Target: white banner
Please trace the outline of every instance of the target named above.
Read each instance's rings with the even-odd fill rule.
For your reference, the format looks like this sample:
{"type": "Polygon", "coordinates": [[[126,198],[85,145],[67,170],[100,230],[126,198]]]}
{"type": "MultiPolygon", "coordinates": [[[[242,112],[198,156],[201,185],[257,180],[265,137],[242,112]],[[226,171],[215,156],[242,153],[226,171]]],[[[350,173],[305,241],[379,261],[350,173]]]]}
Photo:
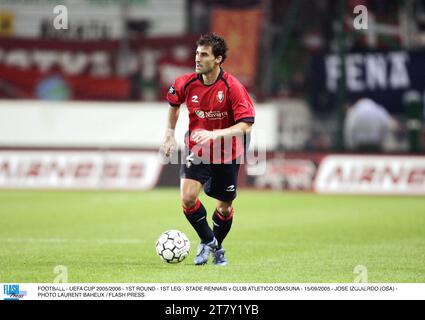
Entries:
{"type": "MultiPolygon", "coordinates": [[[[144,149],[159,148],[163,141],[167,123],[167,116],[169,107],[167,103],[142,103],[120,102],[107,103],[101,102],[66,102],[22,100],[0,100],[0,145],[9,147],[70,148],[78,147],[85,148],[97,147],[102,148],[131,148],[144,149]]],[[[260,150],[273,150],[277,148],[279,140],[278,131],[278,106],[273,104],[256,104],[256,122],[253,128],[251,142],[251,147],[260,150]]],[[[181,109],[175,135],[180,146],[184,147],[184,138],[189,126],[189,117],[187,109],[184,105],[181,109]]]]}
{"type": "Polygon", "coordinates": [[[331,300],[425,300],[425,284],[375,284],[371,283],[321,284],[300,284],[266,283],[260,284],[246,283],[200,284],[202,283],[184,284],[154,283],[111,283],[107,284],[91,283],[63,284],[59,283],[45,284],[27,283],[29,284],[1,284],[1,291],[0,300],[130,300],[176,300],[180,301],[191,300],[293,300],[301,299],[306,300],[324,299],[331,300]]]}
{"type": "Polygon", "coordinates": [[[158,160],[157,152],[153,152],[81,151],[20,151],[0,151],[0,188],[27,189],[39,188],[48,189],[125,189],[146,190],[155,187],[160,175],[162,167],[158,160]]]}
{"type": "Polygon", "coordinates": [[[345,193],[362,194],[383,194],[406,195],[425,195],[425,157],[415,156],[366,156],[344,155],[331,155],[324,158],[321,163],[315,181],[315,190],[319,193],[330,193],[341,194],[345,193]]]}

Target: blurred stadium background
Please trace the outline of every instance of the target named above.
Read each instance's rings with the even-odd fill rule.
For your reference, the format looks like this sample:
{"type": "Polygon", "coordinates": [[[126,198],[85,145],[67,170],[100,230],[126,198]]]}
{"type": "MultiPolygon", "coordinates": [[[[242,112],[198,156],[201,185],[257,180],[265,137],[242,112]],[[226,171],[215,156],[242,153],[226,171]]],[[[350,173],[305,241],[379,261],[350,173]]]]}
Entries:
{"type": "MultiPolygon", "coordinates": [[[[257,114],[254,136],[262,133],[266,140],[257,149],[266,152],[266,170],[260,175],[248,175],[246,165],[241,170],[240,185],[250,189],[254,200],[271,206],[256,209],[276,212],[276,217],[271,217],[275,227],[289,219],[296,231],[302,221],[314,230],[315,212],[303,215],[302,202],[311,203],[336,238],[331,239],[317,230],[309,234],[312,245],[316,240],[339,242],[343,232],[359,243],[378,229],[388,237],[400,235],[397,254],[385,260],[389,268],[373,279],[377,281],[424,281],[425,223],[425,155],[424,105],[425,98],[425,0],[62,0],[0,0],[0,190],[0,209],[3,253],[2,278],[11,281],[49,281],[47,266],[36,265],[37,275],[25,273],[22,262],[35,263],[25,255],[13,257],[17,250],[41,259],[45,246],[63,245],[62,237],[142,237],[143,221],[134,222],[133,210],[147,215],[164,211],[172,224],[150,220],[156,228],[145,232],[149,239],[161,233],[163,228],[181,228],[194,236],[177,214],[180,210],[177,165],[160,165],[156,156],[165,131],[167,108],[164,95],[177,76],[193,71],[195,42],[200,34],[213,31],[225,37],[230,48],[229,57],[223,67],[235,75],[248,89],[256,104],[257,114]],[[375,150],[353,150],[347,145],[344,127],[348,105],[358,98],[368,98],[383,106],[391,115],[395,124],[375,150]],[[117,211],[97,232],[86,233],[85,227],[67,215],[94,212],[93,225],[102,225],[102,212],[112,215],[112,207],[117,211]],[[355,9],[359,4],[368,8],[368,29],[354,29],[355,9]],[[141,190],[139,205],[132,193],[54,193],[61,190],[141,190]],[[68,16],[68,29],[55,29],[54,22],[59,16],[53,11],[56,5],[66,6],[68,16]],[[62,205],[66,211],[68,223],[80,233],[44,222],[59,218],[56,211],[62,205]],[[316,193],[382,196],[379,200],[373,197],[327,198],[321,203],[316,193]],[[408,269],[400,271],[389,262],[402,261],[408,269]],[[27,215],[33,211],[40,216],[40,225],[27,215]],[[165,200],[158,209],[153,204],[163,196],[165,200]],[[30,251],[27,246],[34,239],[47,239],[35,243],[30,251]],[[340,204],[334,209],[348,212],[332,212],[332,202],[340,204]],[[389,211],[387,224],[378,225],[389,211]],[[307,191],[292,196],[286,191],[307,191]],[[274,189],[270,195],[256,191],[274,189]],[[347,231],[345,223],[351,223],[354,229],[347,231]],[[384,195],[401,195],[395,200],[384,195]],[[19,272],[11,271],[20,263],[19,272]],[[359,221],[371,221],[367,227],[359,221]],[[14,235],[22,233],[22,241],[14,235]],[[369,203],[360,208],[359,202],[369,203]]],[[[309,267],[306,256],[281,271],[282,276],[273,269],[276,253],[270,250],[272,264],[267,277],[259,275],[223,279],[231,281],[347,281],[351,276],[342,266],[337,275],[326,276],[335,265],[315,263],[296,277],[283,277],[286,272],[309,267]],[[320,270],[325,277],[313,276],[314,270],[320,270]]],[[[73,281],[149,281],[145,278],[110,276],[79,276],[73,281]]],[[[391,252],[391,248],[368,247],[367,261],[372,266],[377,256],[391,252]]],[[[361,259],[363,249],[351,262],[349,253],[338,263],[352,269],[361,259]]],[[[187,114],[183,109],[177,132],[181,143],[187,122],[187,114]]],[[[247,219],[255,226],[257,212],[245,206],[247,219]]],[[[333,249],[314,261],[336,256],[333,249]]],[[[271,236],[264,224],[260,238],[271,236]]],[[[149,280],[167,281],[158,273],[149,280]]],[[[240,240],[253,236],[242,232],[240,240]]],[[[310,239],[297,234],[300,241],[310,239]]],[[[288,248],[280,248],[283,257],[288,248]]],[[[195,282],[208,279],[200,276],[195,282]]]]}

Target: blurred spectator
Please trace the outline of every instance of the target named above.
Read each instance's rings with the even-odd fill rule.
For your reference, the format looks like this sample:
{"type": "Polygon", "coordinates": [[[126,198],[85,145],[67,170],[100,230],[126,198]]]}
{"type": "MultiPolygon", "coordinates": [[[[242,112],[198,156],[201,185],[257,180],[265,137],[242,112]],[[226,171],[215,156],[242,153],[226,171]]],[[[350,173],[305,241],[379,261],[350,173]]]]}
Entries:
{"type": "Polygon", "coordinates": [[[70,99],[72,95],[71,89],[66,81],[60,74],[53,73],[49,74],[40,80],[35,89],[35,95],[37,99],[53,101],[65,101],[70,99]]]}
{"type": "Polygon", "coordinates": [[[190,19],[191,17],[191,22],[188,27],[190,32],[195,34],[199,34],[207,32],[209,28],[209,14],[210,10],[209,9],[208,4],[201,0],[189,0],[191,10],[190,19]]]}
{"type": "Polygon", "coordinates": [[[384,150],[386,141],[390,137],[390,133],[398,130],[398,123],[388,112],[384,107],[367,98],[362,98],[352,105],[348,107],[344,127],[345,145],[348,150],[363,152],[378,152],[384,150]]]}

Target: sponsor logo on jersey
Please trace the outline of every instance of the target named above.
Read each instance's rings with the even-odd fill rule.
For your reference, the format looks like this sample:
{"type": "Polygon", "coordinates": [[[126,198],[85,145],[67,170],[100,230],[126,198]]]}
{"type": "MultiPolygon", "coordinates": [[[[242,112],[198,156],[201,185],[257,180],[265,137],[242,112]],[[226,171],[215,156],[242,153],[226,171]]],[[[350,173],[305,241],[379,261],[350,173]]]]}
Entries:
{"type": "Polygon", "coordinates": [[[218,101],[221,103],[224,99],[224,95],[223,91],[218,91],[217,96],[218,101]]]}
{"type": "Polygon", "coordinates": [[[205,112],[201,110],[196,110],[195,113],[199,118],[204,119],[205,117],[205,112]]]}
{"type": "Polygon", "coordinates": [[[199,110],[195,110],[195,114],[200,118],[203,119],[207,118],[209,120],[221,120],[227,117],[228,116],[228,112],[226,111],[223,112],[219,111],[210,111],[210,112],[199,110]]]}
{"type": "Polygon", "coordinates": [[[209,120],[221,120],[227,117],[228,116],[228,112],[226,111],[223,112],[219,111],[212,111],[210,112],[205,112],[206,116],[209,120]]]}

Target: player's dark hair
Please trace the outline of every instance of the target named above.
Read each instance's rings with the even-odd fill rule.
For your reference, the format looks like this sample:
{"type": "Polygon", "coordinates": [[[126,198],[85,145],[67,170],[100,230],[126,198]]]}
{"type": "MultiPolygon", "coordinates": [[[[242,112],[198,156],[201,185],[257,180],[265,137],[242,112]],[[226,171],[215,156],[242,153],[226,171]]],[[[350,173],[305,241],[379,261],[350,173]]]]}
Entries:
{"type": "Polygon", "coordinates": [[[228,48],[226,43],[224,39],[216,34],[214,33],[207,33],[209,34],[205,34],[200,37],[196,44],[199,46],[211,46],[212,50],[213,53],[215,57],[222,56],[222,60],[221,62],[222,64],[225,60],[227,56],[227,52],[228,48]]]}

